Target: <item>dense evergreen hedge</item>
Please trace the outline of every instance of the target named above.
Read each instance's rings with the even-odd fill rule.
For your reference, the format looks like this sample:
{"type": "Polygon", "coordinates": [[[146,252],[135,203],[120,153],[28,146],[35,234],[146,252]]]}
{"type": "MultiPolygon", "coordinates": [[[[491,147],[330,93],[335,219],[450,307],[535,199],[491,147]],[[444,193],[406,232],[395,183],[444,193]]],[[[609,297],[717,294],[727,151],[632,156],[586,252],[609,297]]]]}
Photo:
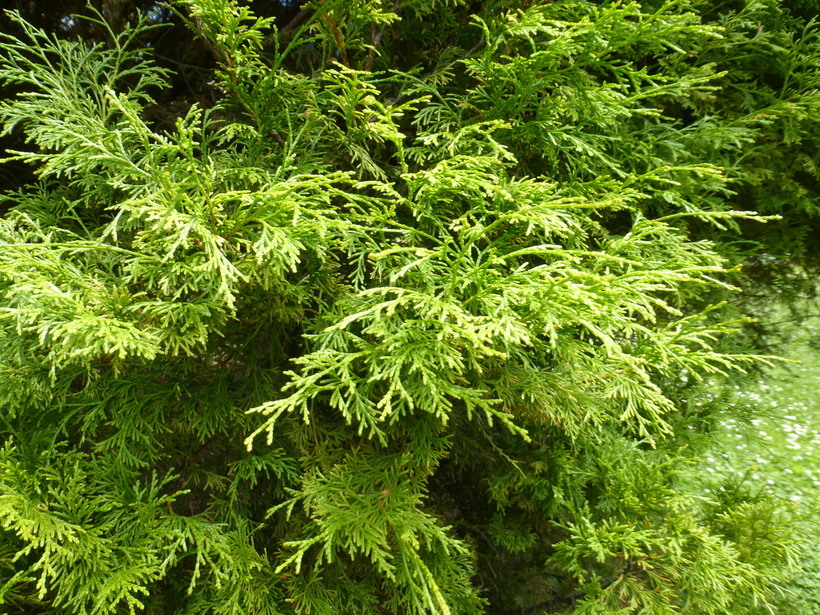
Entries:
{"type": "Polygon", "coordinates": [[[721,380],[772,363],[765,329],[756,337],[746,323],[755,304],[739,294],[793,297],[812,290],[818,210],[820,43],[816,2],[662,0],[529,2],[326,0],[305,3],[186,0],[165,4],[114,0],[47,13],[37,2],[20,2],[5,18],[0,71],[8,96],[0,105],[10,157],[0,230],[0,602],[9,613],[397,614],[401,613],[752,614],[770,602],[797,555],[788,517],[777,500],[731,492],[707,501],[680,480],[706,444],[711,427],[733,410],[720,397],[721,380]]]}

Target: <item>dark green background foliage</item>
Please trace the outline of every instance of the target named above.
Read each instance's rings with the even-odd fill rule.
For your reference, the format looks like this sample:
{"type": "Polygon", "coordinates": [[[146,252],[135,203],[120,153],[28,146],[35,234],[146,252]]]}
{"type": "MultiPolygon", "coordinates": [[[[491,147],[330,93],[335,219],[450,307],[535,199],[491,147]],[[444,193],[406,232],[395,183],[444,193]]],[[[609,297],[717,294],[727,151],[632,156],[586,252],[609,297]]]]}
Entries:
{"type": "Polygon", "coordinates": [[[323,0],[308,3],[183,0],[171,4],[109,0],[91,5],[21,2],[4,19],[0,73],[7,95],[0,107],[6,147],[0,245],[0,601],[8,613],[420,614],[424,613],[751,614],[766,608],[799,558],[794,525],[778,496],[694,489],[686,472],[712,444],[715,427],[738,409],[720,383],[771,364],[775,331],[747,319],[764,302],[791,304],[814,289],[820,153],[820,38],[814,1],[483,2],[323,0]]]}

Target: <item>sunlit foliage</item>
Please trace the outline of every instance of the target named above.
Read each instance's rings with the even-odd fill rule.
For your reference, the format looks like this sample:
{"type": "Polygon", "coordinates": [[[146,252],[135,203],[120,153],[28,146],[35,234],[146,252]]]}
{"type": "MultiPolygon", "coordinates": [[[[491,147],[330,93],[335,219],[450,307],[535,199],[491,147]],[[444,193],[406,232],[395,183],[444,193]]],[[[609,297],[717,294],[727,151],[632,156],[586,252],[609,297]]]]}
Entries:
{"type": "MultiPolygon", "coordinates": [[[[56,38],[16,18],[25,38],[3,37],[0,77],[21,92],[0,104],[4,130],[25,132],[30,148],[10,155],[37,168],[38,181],[6,196],[9,212],[0,222],[0,433],[0,597],[10,612],[308,614],[520,613],[742,615],[768,603],[797,556],[788,518],[775,498],[705,498],[679,481],[721,416],[721,404],[699,402],[719,380],[775,360],[746,346],[734,297],[743,264],[792,259],[797,268],[811,264],[807,234],[816,213],[819,31],[771,1],[735,2],[721,12],[698,0],[540,3],[326,0],[306,3],[302,19],[284,27],[231,0],[183,0],[172,5],[213,54],[215,106],[189,105],[169,128],[150,123],[145,113],[170,77],[138,43],[152,24],[149,14],[98,44],[56,38]]],[[[108,29],[103,13],[91,13],[92,24],[108,29]]]]}

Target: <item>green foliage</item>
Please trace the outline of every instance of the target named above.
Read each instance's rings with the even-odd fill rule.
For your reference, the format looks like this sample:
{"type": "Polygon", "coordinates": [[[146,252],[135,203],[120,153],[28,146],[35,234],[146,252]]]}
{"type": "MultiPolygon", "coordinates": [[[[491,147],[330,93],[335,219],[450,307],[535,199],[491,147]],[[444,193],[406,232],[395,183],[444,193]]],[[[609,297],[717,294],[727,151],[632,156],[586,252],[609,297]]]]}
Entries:
{"type": "Polygon", "coordinates": [[[15,18],[27,38],[2,37],[0,77],[22,91],[0,105],[5,132],[24,131],[32,147],[10,155],[35,166],[40,181],[5,196],[10,211],[0,222],[0,387],[5,445],[0,461],[0,599],[10,612],[115,613],[517,613],[741,615],[768,604],[798,557],[789,517],[775,497],[706,499],[682,477],[725,409],[697,402],[721,381],[775,360],[743,345],[745,318],[735,297],[741,264],[790,257],[798,268],[812,264],[805,231],[816,215],[818,30],[769,1],[743,2],[720,13],[702,2],[391,3],[328,0],[306,4],[304,21],[289,29],[230,0],[183,0],[174,6],[213,54],[215,107],[193,104],[166,130],[150,124],[145,113],[169,77],[137,43],[150,26],[146,16],[100,45],[57,39],[15,18]]]}
{"type": "MultiPolygon", "coordinates": [[[[817,524],[819,511],[817,498],[820,427],[818,420],[816,392],[820,375],[820,365],[816,343],[818,331],[816,304],[809,307],[814,317],[801,321],[783,321],[788,314],[783,305],[768,309],[768,319],[780,321],[789,342],[788,358],[801,360],[799,364],[780,367],[765,378],[737,385],[730,396],[722,402],[736,407],[737,416],[727,417],[720,423],[718,440],[703,455],[691,478],[694,486],[703,490],[706,497],[724,500],[742,497],[757,503],[772,496],[786,501],[799,522],[797,535],[801,543],[800,559],[803,570],[791,576],[789,582],[776,602],[777,612],[792,615],[808,615],[820,609],[820,598],[817,524]]],[[[751,531],[759,531],[757,525],[768,517],[761,515],[746,528],[751,531]]]]}

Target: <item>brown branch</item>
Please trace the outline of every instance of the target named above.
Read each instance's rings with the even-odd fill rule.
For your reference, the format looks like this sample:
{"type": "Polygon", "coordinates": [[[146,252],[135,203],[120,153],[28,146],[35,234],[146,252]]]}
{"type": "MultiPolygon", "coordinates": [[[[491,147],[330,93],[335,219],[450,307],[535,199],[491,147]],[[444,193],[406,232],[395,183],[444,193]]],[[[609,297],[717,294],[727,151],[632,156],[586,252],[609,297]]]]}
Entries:
{"type": "MultiPolygon", "coordinates": [[[[389,23],[384,24],[378,33],[376,33],[375,23],[371,22],[370,26],[371,32],[371,46],[365,66],[365,70],[370,71],[374,62],[376,54],[376,48],[380,43],[385,33],[389,23]]],[[[398,9],[400,5],[400,0],[395,0],[393,4],[392,11],[395,13],[398,9]]]]}
{"type": "Polygon", "coordinates": [[[341,36],[334,22],[330,18],[326,13],[323,17],[326,22],[330,27],[334,36],[338,48],[341,54],[342,60],[344,65],[348,68],[350,68],[350,64],[347,56],[345,47],[342,41],[341,36]]]}
{"type": "Polygon", "coordinates": [[[201,21],[197,16],[192,16],[191,21],[206,47],[212,54],[217,62],[225,65],[230,68],[232,68],[233,64],[232,60],[228,54],[222,53],[208,37],[203,30],[201,21]]]}
{"type": "Polygon", "coordinates": [[[314,10],[307,8],[303,8],[282,28],[282,33],[287,33],[299,26],[308,16],[314,10]]]}

